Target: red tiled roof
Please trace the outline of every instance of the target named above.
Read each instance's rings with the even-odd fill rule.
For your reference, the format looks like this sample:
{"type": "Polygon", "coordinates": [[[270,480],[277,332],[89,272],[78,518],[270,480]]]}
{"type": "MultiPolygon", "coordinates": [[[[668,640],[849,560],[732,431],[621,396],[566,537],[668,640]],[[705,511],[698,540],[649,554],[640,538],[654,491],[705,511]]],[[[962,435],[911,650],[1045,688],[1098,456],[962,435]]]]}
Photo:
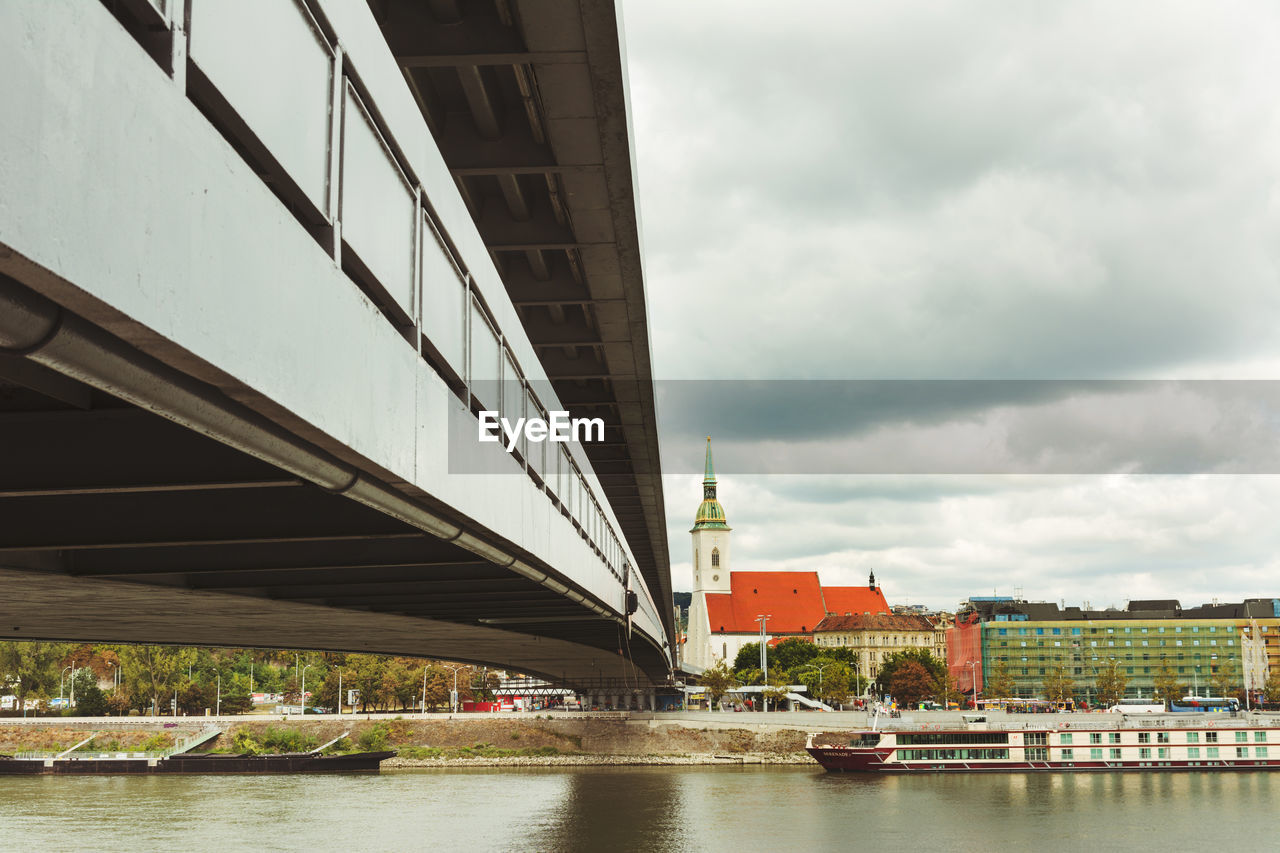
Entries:
{"type": "Polygon", "coordinates": [[[935,630],[933,623],[924,616],[916,614],[869,614],[856,613],[848,616],[841,614],[827,616],[814,629],[819,632],[839,631],[880,630],[912,632],[931,632],[935,630]]]}
{"type": "Polygon", "coordinates": [[[822,587],[825,606],[825,612],[838,615],[872,613],[889,613],[890,609],[880,588],[873,590],[866,586],[857,586],[853,587],[822,587]]]}
{"type": "Polygon", "coordinates": [[[776,572],[731,572],[731,593],[710,593],[706,595],[709,626],[712,633],[759,633],[759,614],[770,614],[766,630],[770,635],[811,633],[828,612],[888,612],[888,606],[880,590],[852,587],[820,587],[817,572],[776,572]]]}

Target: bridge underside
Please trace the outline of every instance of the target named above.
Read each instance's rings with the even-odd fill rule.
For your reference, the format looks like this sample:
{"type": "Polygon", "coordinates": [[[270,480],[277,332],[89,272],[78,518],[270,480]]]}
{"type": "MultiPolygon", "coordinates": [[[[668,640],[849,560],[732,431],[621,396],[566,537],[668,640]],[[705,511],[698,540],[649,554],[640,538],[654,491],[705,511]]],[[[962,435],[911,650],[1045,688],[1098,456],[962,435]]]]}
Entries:
{"type": "Polygon", "coordinates": [[[333,494],[241,452],[23,358],[0,354],[0,590],[0,628],[4,637],[304,648],[427,656],[496,664],[574,684],[631,684],[664,679],[666,666],[648,642],[628,643],[625,628],[520,575],[348,498],[333,494]]]}

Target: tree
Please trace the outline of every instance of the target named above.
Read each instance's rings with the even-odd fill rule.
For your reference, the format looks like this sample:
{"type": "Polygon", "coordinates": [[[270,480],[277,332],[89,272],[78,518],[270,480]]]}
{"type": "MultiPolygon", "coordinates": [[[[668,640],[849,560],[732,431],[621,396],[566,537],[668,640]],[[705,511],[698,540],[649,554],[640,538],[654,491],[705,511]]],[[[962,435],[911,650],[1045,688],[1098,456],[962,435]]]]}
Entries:
{"type": "Polygon", "coordinates": [[[934,695],[937,683],[931,672],[917,660],[907,660],[894,668],[890,677],[885,681],[890,692],[898,702],[910,707],[934,695]]]}
{"type": "Polygon", "coordinates": [[[1064,702],[1072,696],[1074,687],[1074,681],[1068,674],[1065,666],[1059,665],[1050,668],[1044,679],[1044,689],[1046,698],[1052,702],[1059,703],[1064,702]]]}
{"type": "Polygon", "coordinates": [[[766,704],[766,708],[771,707],[776,708],[786,697],[788,691],[789,681],[786,671],[779,670],[770,672],[767,684],[762,692],[762,697],[766,704]]]}
{"type": "Polygon", "coordinates": [[[25,715],[26,704],[29,698],[48,698],[56,687],[61,675],[62,662],[71,648],[68,644],[41,642],[11,642],[0,643],[0,678],[4,683],[5,689],[13,694],[25,715]]]}
{"type": "Polygon", "coordinates": [[[823,670],[820,682],[818,695],[821,700],[829,704],[843,704],[854,690],[854,674],[848,665],[842,662],[832,662],[823,670]]]}
{"type": "Polygon", "coordinates": [[[944,707],[949,709],[951,702],[960,707],[965,700],[964,694],[958,690],[955,678],[949,669],[945,669],[944,674],[944,680],[937,685],[937,695],[944,707]]]}
{"type": "Polygon", "coordinates": [[[1127,676],[1120,671],[1118,664],[1113,662],[1110,667],[1104,669],[1097,674],[1095,684],[1099,704],[1103,706],[1112,706],[1119,703],[1124,698],[1127,685],[1127,676]]]}
{"type": "Polygon", "coordinates": [[[1265,701],[1269,704],[1280,703],[1280,667],[1273,666],[1269,668],[1268,676],[1263,688],[1263,693],[1265,701]]]}
{"type": "MultiPolygon", "coordinates": [[[[760,655],[760,643],[754,642],[743,645],[736,656],[733,665],[733,670],[740,673],[749,669],[760,669],[761,660],[760,655]]],[[[772,653],[768,657],[773,658],[772,653]]]]}
{"type": "Polygon", "coordinates": [[[714,709],[726,692],[737,684],[734,674],[723,660],[718,662],[703,672],[701,682],[708,700],[708,710],[714,709]]]}
{"type": "Polygon", "coordinates": [[[877,677],[881,684],[887,684],[891,683],[898,669],[908,663],[913,662],[919,664],[926,672],[935,685],[945,682],[947,670],[945,662],[936,658],[927,649],[907,649],[888,656],[880,666],[877,677]]]}
{"type": "Polygon", "coordinates": [[[179,676],[185,678],[188,666],[194,664],[198,656],[197,649],[189,647],[141,645],[120,647],[119,654],[123,677],[135,686],[137,695],[149,699],[149,706],[154,713],[159,711],[161,697],[167,697],[173,692],[179,681],[179,676]]]}
{"type": "Polygon", "coordinates": [[[1243,686],[1240,674],[1233,658],[1227,658],[1220,662],[1217,668],[1211,675],[1211,683],[1216,696],[1223,697],[1233,696],[1241,692],[1243,686]]]}
{"type": "Polygon", "coordinates": [[[74,678],[74,691],[76,699],[76,716],[103,716],[108,712],[106,696],[97,683],[97,678],[92,668],[85,666],[78,670],[74,678]]]}
{"type": "Polygon", "coordinates": [[[1155,694],[1168,708],[1168,703],[1185,695],[1186,689],[1184,684],[1179,681],[1167,658],[1162,658],[1161,666],[1153,678],[1155,694]]]}
{"type": "Polygon", "coordinates": [[[819,648],[810,641],[796,637],[789,637],[782,640],[769,651],[769,668],[771,672],[775,669],[779,671],[796,669],[813,661],[819,654],[819,648]]]}
{"type": "Polygon", "coordinates": [[[1010,698],[1014,696],[1016,691],[1015,681],[1003,661],[998,661],[984,677],[984,685],[983,694],[985,698],[997,699],[1002,698],[1010,698]]]}
{"type": "Polygon", "coordinates": [[[375,655],[359,654],[348,655],[347,682],[351,688],[358,691],[358,700],[361,711],[367,711],[375,707],[380,707],[383,701],[383,683],[382,660],[375,655]]]}

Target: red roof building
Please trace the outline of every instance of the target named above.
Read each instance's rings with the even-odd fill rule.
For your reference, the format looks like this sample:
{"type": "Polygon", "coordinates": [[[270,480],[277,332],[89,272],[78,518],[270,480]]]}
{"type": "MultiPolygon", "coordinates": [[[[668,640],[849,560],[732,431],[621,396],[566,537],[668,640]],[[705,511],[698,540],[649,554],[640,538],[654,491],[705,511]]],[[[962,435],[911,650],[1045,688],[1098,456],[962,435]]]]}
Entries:
{"type": "Polygon", "coordinates": [[[889,608],[880,587],[821,587],[817,572],[731,572],[729,593],[706,593],[706,602],[709,626],[712,634],[760,634],[759,615],[768,614],[767,635],[810,635],[819,622],[829,614],[889,614],[889,608]]]}

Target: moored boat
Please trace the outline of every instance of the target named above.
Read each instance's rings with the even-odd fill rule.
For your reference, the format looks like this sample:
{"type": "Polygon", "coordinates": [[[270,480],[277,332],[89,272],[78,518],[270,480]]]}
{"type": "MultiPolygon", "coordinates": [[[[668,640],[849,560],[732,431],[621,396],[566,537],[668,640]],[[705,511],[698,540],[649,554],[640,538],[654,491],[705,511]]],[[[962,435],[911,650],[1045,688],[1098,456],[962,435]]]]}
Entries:
{"type": "Polygon", "coordinates": [[[394,750],[333,755],[302,753],[267,755],[229,754],[180,754],[163,757],[149,757],[142,753],[81,758],[73,757],[14,757],[0,756],[0,775],[68,774],[72,775],[117,774],[210,774],[225,773],[248,774],[378,772],[382,761],[395,755],[394,750]]]}
{"type": "Polygon", "coordinates": [[[1185,713],[1174,716],[1145,714],[1141,720],[1088,718],[1060,722],[992,724],[985,715],[965,715],[959,724],[920,725],[810,734],[806,749],[815,760],[830,772],[915,772],[1072,771],[1280,769],[1280,721],[1255,719],[1190,718],[1185,713]]]}

